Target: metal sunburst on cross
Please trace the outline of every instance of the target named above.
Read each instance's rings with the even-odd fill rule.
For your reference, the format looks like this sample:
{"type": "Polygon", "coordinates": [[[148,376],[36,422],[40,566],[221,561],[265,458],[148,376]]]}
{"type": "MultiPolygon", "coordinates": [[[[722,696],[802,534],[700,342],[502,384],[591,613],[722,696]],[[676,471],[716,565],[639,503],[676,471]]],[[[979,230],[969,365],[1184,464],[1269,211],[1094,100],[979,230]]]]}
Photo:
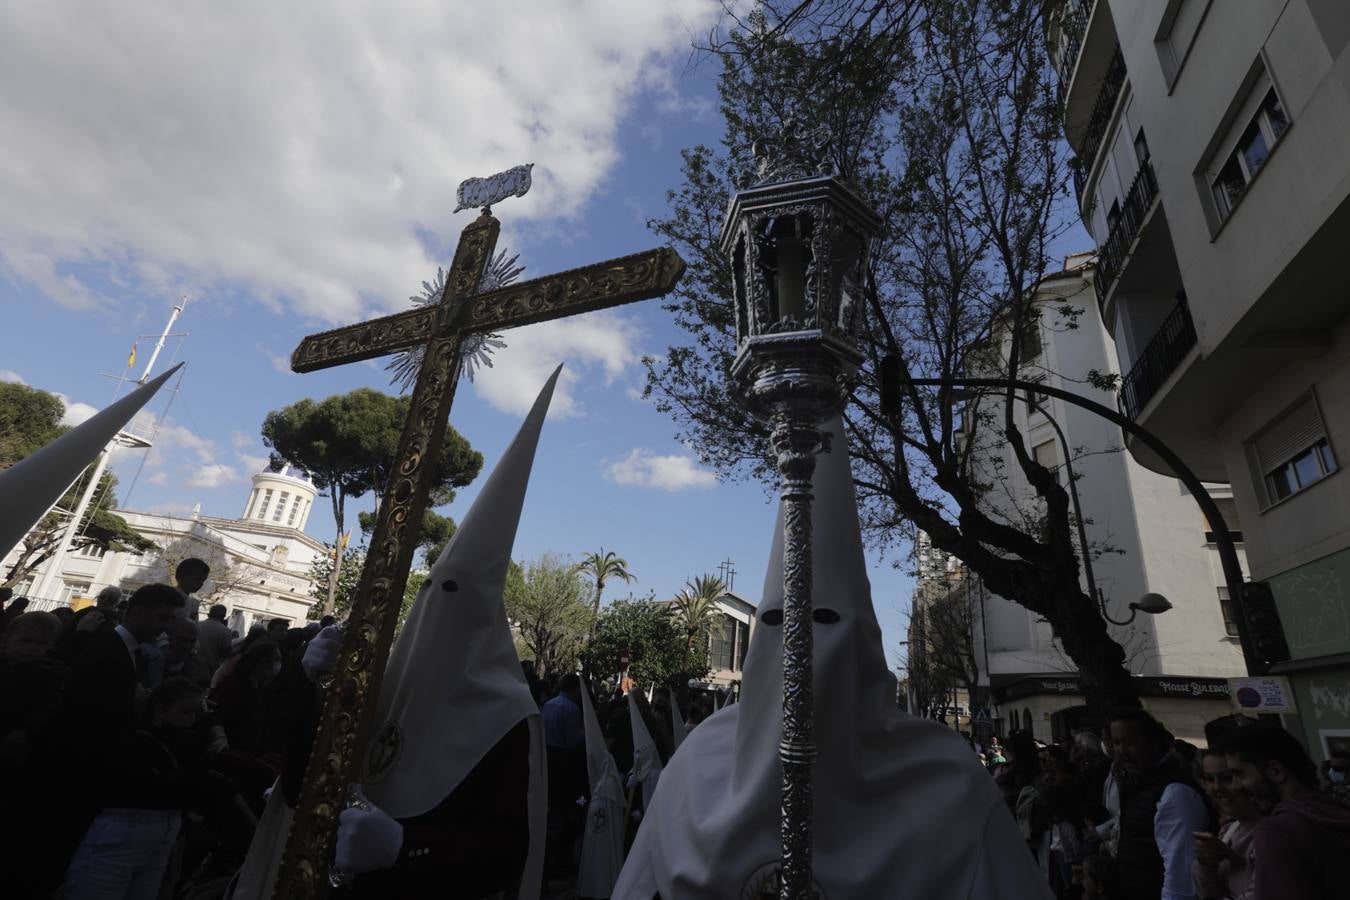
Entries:
{"type": "Polygon", "coordinates": [[[672,248],[662,247],[507,286],[483,283],[501,229],[489,206],[511,196],[522,196],[530,187],[530,163],[484,179],[468,179],[458,187],[458,208],[480,208],[482,214],[463,229],[438,302],[303,338],[292,357],[292,369],[300,374],[421,347],[410,407],[392,471],[396,473],[381,504],[363,571],[354,597],[337,669],[329,685],[274,897],[292,900],[322,896],[327,890],[335,831],[348,786],[357,780],[361,756],[370,741],[376,702],[432,481],[434,449],[442,442],[468,340],[498,331],[661,296],[674,288],[686,265],[672,248]]]}

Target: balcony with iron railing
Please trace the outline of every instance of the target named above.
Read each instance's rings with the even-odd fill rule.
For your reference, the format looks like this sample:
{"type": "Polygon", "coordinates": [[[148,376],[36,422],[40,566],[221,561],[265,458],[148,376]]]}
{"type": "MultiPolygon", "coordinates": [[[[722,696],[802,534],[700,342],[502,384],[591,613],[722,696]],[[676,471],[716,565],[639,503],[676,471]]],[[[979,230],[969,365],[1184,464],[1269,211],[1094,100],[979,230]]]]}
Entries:
{"type": "Polygon", "coordinates": [[[1183,293],[1176,305],[1167,316],[1122,381],[1120,397],[1122,412],[1133,420],[1143,411],[1197,343],[1197,334],[1183,293]]]}
{"type": "Polygon", "coordinates": [[[1085,173],[1091,172],[1111,121],[1116,105],[1126,81],[1126,69],[1122,52],[1117,45],[1105,72],[1092,109],[1089,114],[1077,154],[1085,173]]]}
{"type": "Polygon", "coordinates": [[[1099,305],[1105,310],[1109,297],[1129,258],[1132,247],[1158,197],[1157,180],[1149,160],[1144,159],[1126,195],[1106,240],[1099,249],[1094,278],[1099,305]]]}
{"type": "Polygon", "coordinates": [[[1052,45],[1052,60],[1057,72],[1057,88],[1059,99],[1063,102],[1072,81],[1082,48],[1084,38],[1094,5],[1094,0],[1064,0],[1059,7],[1055,22],[1056,35],[1052,45]]]}

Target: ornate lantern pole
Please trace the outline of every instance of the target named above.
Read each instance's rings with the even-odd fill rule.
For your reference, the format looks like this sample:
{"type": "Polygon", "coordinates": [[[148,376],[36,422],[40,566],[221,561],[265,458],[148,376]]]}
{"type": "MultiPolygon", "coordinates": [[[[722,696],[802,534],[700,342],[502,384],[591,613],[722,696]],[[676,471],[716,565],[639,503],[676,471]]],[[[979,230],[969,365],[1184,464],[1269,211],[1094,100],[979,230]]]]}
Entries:
{"type": "Polygon", "coordinates": [[[720,235],[720,245],[733,267],[738,351],[730,372],[733,394],[746,410],[772,427],[771,445],[777,458],[784,514],[783,727],[779,750],[782,767],[780,896],[789,900],[808,900],[812,893],[812,768],[816,754],[813,734],[812,545],[811,510],[815,454],[825,449],[820,425],[844,408],[848,379],[863,358],[857,344],[868,250],[882,220],[836,177],[777,170],[771,176],[761,163],[761,183],[734,195],[720,235]]]}

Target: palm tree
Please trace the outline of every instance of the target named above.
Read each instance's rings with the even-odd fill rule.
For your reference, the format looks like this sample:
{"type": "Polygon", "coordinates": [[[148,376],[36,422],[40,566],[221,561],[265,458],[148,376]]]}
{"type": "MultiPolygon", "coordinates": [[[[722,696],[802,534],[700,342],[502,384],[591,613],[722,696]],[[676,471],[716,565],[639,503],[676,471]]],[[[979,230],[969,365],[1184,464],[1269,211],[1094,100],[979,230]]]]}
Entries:
{"type": "Polygon", "coordinates": [[[599,553],[589,553],[576,567],[576,571],[589,575],[594,579],[595,585],[593,601],[593,617],[598,617],[602,594],[608,579],[614,577],[630,583],[635,579],[628,567],[628,562],[611,551],[606,553],[601,546],[599,553]]]}
{"type": "Polygon", "coordinates": [[[707,634],[717,625],[722,615],[718,602],[727,595],[726,584],[717,576],[705,574],[688,581],[675,598],[673,606],[679,623],[686,633],[686,646],[691,648],[696,637],[701,634],[707,634]]]}

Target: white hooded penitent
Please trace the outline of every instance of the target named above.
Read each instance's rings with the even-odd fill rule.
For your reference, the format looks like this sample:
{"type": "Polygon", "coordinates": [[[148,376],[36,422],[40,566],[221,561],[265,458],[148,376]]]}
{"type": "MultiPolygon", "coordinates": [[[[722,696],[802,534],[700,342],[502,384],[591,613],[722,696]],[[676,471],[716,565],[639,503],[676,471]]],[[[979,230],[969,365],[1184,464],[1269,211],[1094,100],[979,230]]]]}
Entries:
{"type": "Polygon", "coordinates": [[[365,792],[371,803],[396,818],[419,816],[438,805],[510,729],[526,718],[531,730],[530,851],[520,896],[538,896],[546,812],[546,760],[541,720],[516,653],[503,602],[506,575],[540,431],[562,366],[549,379],[520,429],[428,575],[390,656],[376,714],[376,734],[364,772],[365,792]]]}
{"type": "Polygon", "coordinates": [[[584,683],[581,689],[588,777],[592,792],[583,836],[576,891],[576,896],[590,898],[609,898],[623,863],[625,825],[624,816],[625,799],[622,778],[608,749],[591,700],[589,686],[584,683]]]}
{"type": "Polygon", "coordinates": [[[97,459],[100,453],[182,365],[181,363],[119,399],[84,422],[0,473],[0,508],[5,512],[0,521],[0,558],[5,557],[58,501],[87,467],[97,459]]]}
{"type": "Polygon", "coordinates": [[[659,752],[638,706],[633,691],[629,691],[627,698],[629,708],[634,750],[633,776],[635,781],[641,784],[644,811],[650,808],[662,770],[662,765],[659,752]]]}
{"type": "MultiPolygon", "coordinates": [[[[540,892],[547,809],[546,758],[541,720],[514,648],[502,601],[506,574],[539,435],[561,366],[544,386],[527,417],[428,575],[390,656],[377,710],[376,738],[366,759],[364,792],[369,801],[396,819],[417,816],[439,805],[498,741],[524,718],[529,722],[531,747],[528,795],[531,845],[518,896],[523,900],[537,900],[540,892]]],[[[267,896],[258,886],[273,884],[282,853],[257,837],[281,835],[277,847],[284,845],[291,813],[284,803],[270,803],[237,881],[234,898],[267,896]]]]}
{"type": "MultiPolygon", "coordinates": [[[[813,552],[815,735],[813,854],[815,882],[827,900],[963,900],[995,896],[1027,900],[1051,897],[997,789],[956,733],[936,723],[907,716],[895,707],[895,680],[887,667],[867,577],[845,438],[836,420],[831,451],[818,457],[814,479],[813,552]]],[[[780,860],[780,764],[777,752],[782,728],[782,513],[780,508],[757,627],[746,659],[739,701],[699,724],[667,767],[612,896],[620,900],[742,900],[771,884],[780,860]]]]}

